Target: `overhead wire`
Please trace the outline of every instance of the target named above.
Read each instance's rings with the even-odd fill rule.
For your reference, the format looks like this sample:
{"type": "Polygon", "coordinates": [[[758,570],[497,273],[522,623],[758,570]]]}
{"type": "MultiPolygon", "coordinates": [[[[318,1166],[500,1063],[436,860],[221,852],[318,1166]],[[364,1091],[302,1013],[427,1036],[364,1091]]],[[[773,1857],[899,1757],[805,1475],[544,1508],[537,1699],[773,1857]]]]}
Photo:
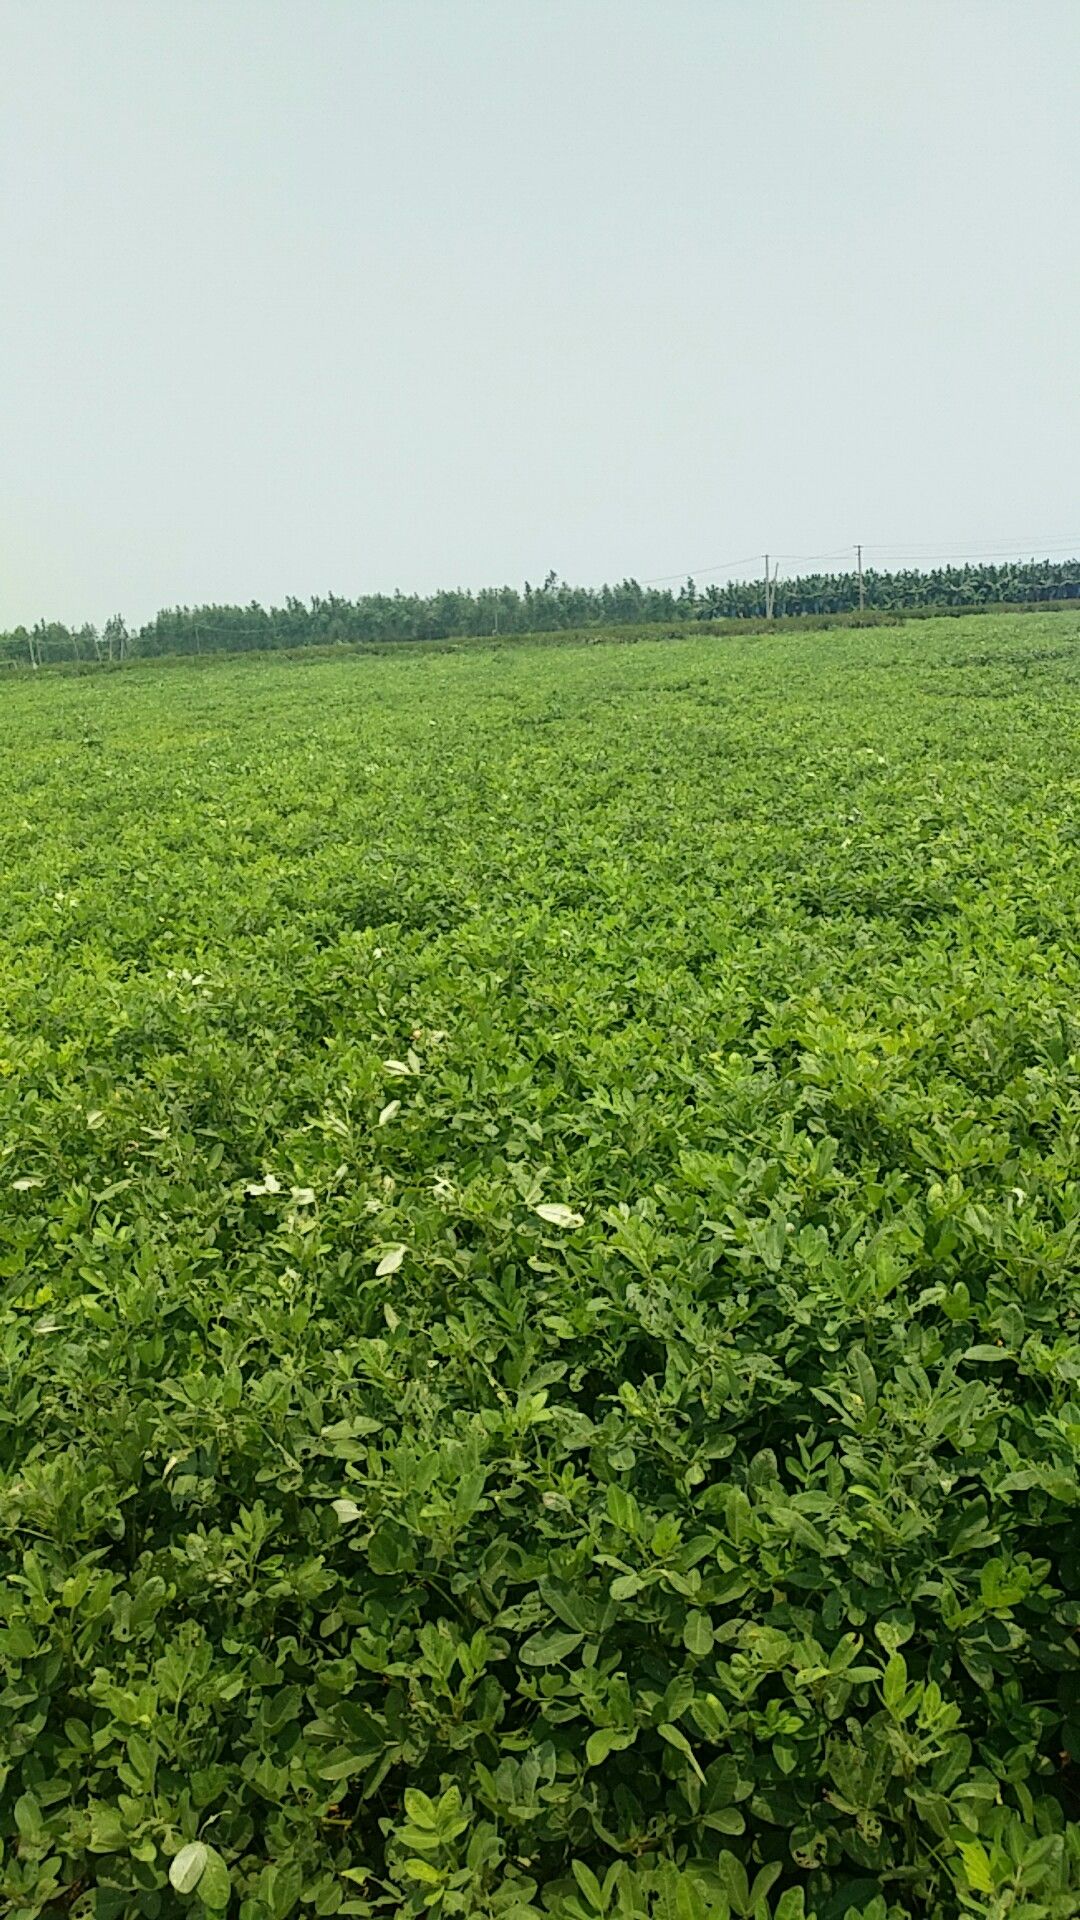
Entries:
{"type": "MultiPolygon", "coordinates": [[[[890,542],[861,542],[863,555],[878,553],[887,555],[889,563],[924,560],[961,567],[998,559],[1014,559],[1019,564],[1030,564],[1030,559],[1051,558],[1055,553],[1080,556],[1080,539],[1080,535],[1066,540],[1024,540],[1006,544],[985,546],[958,541],[933,547],[905,546],[890,542]],[[966,558],[955,558],[962,553],[966,558]]],[[[688,567],[664,576],[651,577],[640,582],[642,586],[663,585],[678,580],[695,579],[764,561],[764,551],[704,567],[688,567]]],[[[770,552],[771,559],[804,564],[816,561],[843,559],[856,556],[858,543],[852,542],[837,548],[810,553],[770,552]]],[[[847,571],[856,571],[854,564],[847,571]]]]}
{"type": "Polygon", "coordinates": [[[710,565],[687,568],[675,573],[643,580],[638,584],[646,586],[667,584],[672,581],[693,578],[716,572],[723,572],[730,568],[745,565],[762,558],[760,552],[710,565]]]}

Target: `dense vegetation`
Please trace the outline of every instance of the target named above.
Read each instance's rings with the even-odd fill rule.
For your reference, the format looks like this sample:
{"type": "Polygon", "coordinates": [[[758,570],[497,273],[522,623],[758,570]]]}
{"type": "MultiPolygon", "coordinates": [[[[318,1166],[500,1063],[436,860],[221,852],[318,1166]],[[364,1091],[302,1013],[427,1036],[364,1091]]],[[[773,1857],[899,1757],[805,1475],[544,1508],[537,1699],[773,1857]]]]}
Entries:
{"type": "Polygon", "coordinates": [[[0,1909],[14,1920],[349,1915],[600,1916],[1065,1919],[1080,1912],[1080,1534],[1080,1179],[1080,620],[1069,613],[819,635],[278,661],[12,682],[0,713],[0,1909]]]}
{"type": "MultiPolygon", "coordinates": [[[[332,595],[265,609],[259,605],[168,608],[134,631],[117,615],[101,629],[44,621],[0,635],[0,664],[33,666],[64,661],[116,661],[124,658],[352,643],[552,632],[583,628],[710,620],[760,620],[766,615],[764,578],[700,586],[688,579],[679,589],[629,580],[593,589],[568,585],[550,574],[541,587],[441,591],[430,596],[368,594],[353,601],[332,595]]],[[[1021,563],[864,572],[863,597],[869,613],[1031,605],[1080,599],[1080,561],[1033,561],[1021,563]]],[[[778,617],[854,614],[860,609],[859,580],[851,571],[778,579],[772,613],[778,617]]]]}

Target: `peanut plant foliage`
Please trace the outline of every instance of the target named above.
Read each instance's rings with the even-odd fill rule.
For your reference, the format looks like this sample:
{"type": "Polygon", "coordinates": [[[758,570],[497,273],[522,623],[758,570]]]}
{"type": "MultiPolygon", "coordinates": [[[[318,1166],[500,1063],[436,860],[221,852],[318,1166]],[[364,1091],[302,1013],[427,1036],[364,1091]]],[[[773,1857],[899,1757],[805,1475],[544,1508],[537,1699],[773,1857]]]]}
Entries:
{"type": "Polygon", "coordinates": [[[306,1920],[323,1915],[796,1920],[1039,1919],[1080,1914],[1080,1246],[1080,617],[1064,612],[855,632],[161,667],[4,688],[0,741],[0,1912],[88,1920],[306,1920]]]}

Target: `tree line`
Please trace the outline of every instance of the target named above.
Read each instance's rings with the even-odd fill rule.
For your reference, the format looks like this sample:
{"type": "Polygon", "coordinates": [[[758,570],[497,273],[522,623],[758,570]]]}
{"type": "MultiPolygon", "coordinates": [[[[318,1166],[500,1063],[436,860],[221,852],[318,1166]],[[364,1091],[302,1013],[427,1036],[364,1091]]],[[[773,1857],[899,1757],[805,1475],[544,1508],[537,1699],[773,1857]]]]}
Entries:
{"type": "MultiPolygon", "coordinates": [[[[100,627],[41,621],[0,634],[0,665],[35,667],[62,662],[118,662],[130,658],[354,643],[444,639],[685,621],[764,619],[767,615],[765,578],[699,586],[689,577],[680,588],[628,580],[597,587],[572,586],[551,572],[540,586],[442,590],[431,594],[366,594],[352,600],[334,595],[287,599],[281,607],[218,605],[166,608],[140,627],[130,628],[119,614],[100,627]]],[[[778,580],[772,590],[772,617],[857,613],[861,606],[874,613],[1048,602],[1080,598],[1080,561],[1030,561],[887,571],[867,569],[860,579],[855,572],[813,573],[778,580]]]]}

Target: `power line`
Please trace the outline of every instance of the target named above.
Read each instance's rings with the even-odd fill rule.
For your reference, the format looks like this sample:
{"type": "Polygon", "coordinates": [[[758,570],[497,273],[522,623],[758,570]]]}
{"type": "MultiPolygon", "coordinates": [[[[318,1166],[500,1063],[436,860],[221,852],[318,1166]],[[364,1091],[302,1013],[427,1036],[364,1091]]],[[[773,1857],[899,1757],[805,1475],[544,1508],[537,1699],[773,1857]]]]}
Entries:
{"type": "MultiPolygon", "coordinates": [[[[974,565],[997,558],[1012,559],[1019,564],[1029,564],[1031,558],[1050,558],[1056,553],[1080,555],[1079,535],[1067,540],[1050,542],[1038,540],[1021,541],[999,546],[981,546],[960,541],[936,547],[903,547],[891,542],[861,543],[863,554],[887,553],[890,562],[928,560],[958,567],[974,565]],[[954,559],[961,552],[973,556],[966,559],[954,559]]],[[[688,567],[665,576],[650,577],[637,583],[643,586],[662,585],[691,578],[695,579],[749,565],[760,560],[758,553],[704,567],[688,567]]],[[[818,561],[855,557],[858,550],[855,542],[841,547],[813,553],[783,552],[774,557],[803,564],[818,561]]],[[[847,570],[857,572],[857,563],[847,570]]]]}
{"type": "Polygon", "coordinates": [[[746,565],[761,558],[759,553],[749,555],[707,566],[686,568],[676,573],[647,579],[637,583],[643,586],[667,584],[672,581],[700,577],[711,573],[722,572],[735,567],[746,565]]]}
{"type": "Polygon", "coordinates": [[[1020,560],[1024,554],[1037,554],[1041,557],[1047,557],[1056,552],[1076,553],[1080,548],[1080,535],[1063,541],[1023,540],[1001,545],[989,545],[959,541],[933,547],[903,546],[893,542],[864,543],[864,550],[884,552],[899,558],[933,558],[946,560],[959,552],[973,554],[980,558],[1005,557],[1020,560]]]}

